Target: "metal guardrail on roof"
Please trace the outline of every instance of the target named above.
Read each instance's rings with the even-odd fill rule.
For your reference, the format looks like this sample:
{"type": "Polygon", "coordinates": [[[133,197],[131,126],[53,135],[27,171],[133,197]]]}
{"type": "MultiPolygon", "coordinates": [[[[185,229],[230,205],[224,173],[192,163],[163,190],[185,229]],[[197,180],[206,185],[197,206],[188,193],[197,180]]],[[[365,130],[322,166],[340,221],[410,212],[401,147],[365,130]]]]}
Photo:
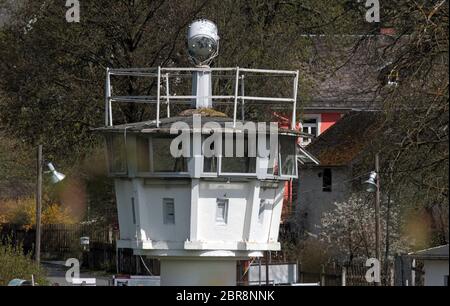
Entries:
{"type": "Polygon", "coordinates": [[[157,68],[143,68],[107,69],[105,101],[105,126],[113,126],[112,102],[133,103],[145,103],[156,104],[156,124],[159,128],[161,113],[161,105],[167,106],[167,117],[170,117],[170,107],[171,103],[175,103],[186,104],[197,98],[206,98],[210,99],[214,102],[221,100],[227,103],[233,103],[233,122],[236,127],[238,102],[244,105],[246,101],[256,101],[270,103],[291,103],[293,107],[292,110],[292,129],[295,129],[296,115],[296,109],[299,77],[299,71],[252,69],[241,68],[237,67],[233,68],[166,68],[159,67],[157,68]],[[200,97],[192,95],[176,95],[170,93],[170,88],[169,79],[178,75],[183,72],[234,72],[234,95],[214,95],[206,97],[200,97]],[[293,88],[292,96],[286,97],[245,96],[243,88],[243,81],[245,77],[245,73],[249,73],[263,75],[268,75],[293,78],[292,88],[293,88]],[[111,76],[151,77],[157,79],[157,96],[112,96],[111,76]],[[160,86],[164,84],[166,91],[163,95],[160,86]],[[238,93],[241,88],[241,94],[238,93]]]}

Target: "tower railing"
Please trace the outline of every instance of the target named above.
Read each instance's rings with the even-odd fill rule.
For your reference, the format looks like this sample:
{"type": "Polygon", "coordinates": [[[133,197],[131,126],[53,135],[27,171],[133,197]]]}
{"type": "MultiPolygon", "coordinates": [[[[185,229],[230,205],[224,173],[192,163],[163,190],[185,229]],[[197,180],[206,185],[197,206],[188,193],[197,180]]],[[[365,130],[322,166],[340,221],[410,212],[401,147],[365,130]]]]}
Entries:
{"type": "Polygon", "coordinates": [[[285,103],[292,104],[292,124],[291,128],[295,130],[298,87],[299,81],[299,71],[278,70],[256,69],[252,69],[236,67],[230,68],[201,68],[197,67],[187,68],[167,68],[159,67],[155,68],[133,68],[115,69],[107,68],[105,92],[105,126],[113,126],[113,112],[112,107],[113,103],[135,103],[156,104],[156,126],[159,127],[161,114],[161,106],[166,106],[166,111],[167,117],[170,117],[170,104],[184,104],[191,103],[193,99],[202,98],[207,98],[213,101],[221,100],[227,103],[233,103],[233,123],[236,127],[238,104],[245,105],[245,101],[255,101],[267,103],[285,103]],[[234,72],[234,95],[214,95],[207,97],[200,97],[193,95],[178,95],[170,93],[170,79],[178,76],[184,72],[209,72],[213,73],[223,72],[230,73],[234,72]],[[264,76],[292,77],[292,95],[285,97],[255,96],[247,96],[244,92],[244,79],[246,73],[264,76]],[[158,85],[156,96],[114,96],[112,93],[111,76],[146,77],[155,78],[158,85]],[[163,94],[161,88],[164,84],[165,90],[163,94]]]}

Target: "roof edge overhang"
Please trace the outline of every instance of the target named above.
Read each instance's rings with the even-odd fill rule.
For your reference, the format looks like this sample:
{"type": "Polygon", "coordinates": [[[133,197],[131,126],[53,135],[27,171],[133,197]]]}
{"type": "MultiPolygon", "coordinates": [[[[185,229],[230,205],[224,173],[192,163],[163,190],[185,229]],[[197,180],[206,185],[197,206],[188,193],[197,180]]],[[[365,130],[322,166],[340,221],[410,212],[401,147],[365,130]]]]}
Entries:
{"type": "MultiPolygon", "coordinates": [[[[186,129],[177,129],[177,133],[171,133],[171,128],[136,128],[131,126],[127,127],[122,126],[118,127],[111,126],[113,127],[104,127],[91,129],[92,132],[99,133],[108,134],[117,133],[121,133],[148,134],[155,134],[174,135],[179,134],[185,132],[191,133],[198,132],[205,135],[209,135],[215,132],[219,132],[227,134],[232,133],[248,133],[248,129],[232,128],[222,128],[218,129],[208,128],[202,128],[198,131],[192,128],[186,129]]],[[[310,138],[312,135],[305,133],[295,130],[285,129],[277,129],[277,133],[278,135],[298,137],[310,138]]],[[[270,129],[264,134],[271,134],[270,129]]],[[[258,134],[262,134],[257,131],[256,132],[258,134]]]]}
{"type": "Polygon", "coordinates": [[[300,146],[298,146],[299,151],[303,154],[305,158],[304,160],[300,157],[297,158],[299,164],[304,165],[309,165],[318,166],[320,165],[320,161],[313,155],[309,152],[300,146]]]}

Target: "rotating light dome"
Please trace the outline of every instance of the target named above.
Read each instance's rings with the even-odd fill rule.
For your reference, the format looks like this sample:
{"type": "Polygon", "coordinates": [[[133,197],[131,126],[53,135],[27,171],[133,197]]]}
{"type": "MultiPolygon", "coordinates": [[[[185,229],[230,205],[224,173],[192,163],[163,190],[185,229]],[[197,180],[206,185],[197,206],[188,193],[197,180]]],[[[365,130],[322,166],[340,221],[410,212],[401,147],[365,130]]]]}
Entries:
{"type": "Polygon", "coordinates": [[[195,21],[189,26],[188,35],[188,49],[189,55],[194,64],[199,66],[204,65],[209,65],[212,60],[218,55],[219,49],[219,39],[217,26],[212,22],[205,19],[195,21]]]}

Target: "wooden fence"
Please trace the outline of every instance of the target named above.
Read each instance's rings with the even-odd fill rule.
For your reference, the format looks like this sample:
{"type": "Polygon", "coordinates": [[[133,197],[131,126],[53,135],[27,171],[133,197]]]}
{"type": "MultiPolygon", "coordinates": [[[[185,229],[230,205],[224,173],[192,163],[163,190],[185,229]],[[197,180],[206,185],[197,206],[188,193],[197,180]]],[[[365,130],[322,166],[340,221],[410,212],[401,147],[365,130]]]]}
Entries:
{"type": "MultiPolygon", "coordinates": [[[[41,258],[43,261],[50,260],[55,260],[62,261],[72,257],[80,259],[82,267],[91,269],[108,271],[112,273],[117,273],[139,275],[144,275],[153,274],[158,275],[159,271],[159,261],[139,256],[134,256],[130,250],[116,249],[116,240],[118,237],[118,231],[109,226],[102,226],[82,224],[67,225],[65,224],[42,225],[41,236],[41,258]],[[84,251],[79,241],[81,237],[89,237],[89,248],[84,251]]],[[[9,224],[0,225],[0,231],[1,243],[10,243],[21,246],[26,254],[34,254],[35,236],[35,228],[26,229],[19,225],[9,224]]]]}
{"type": "MultiPolygon", "coordinates": [[[[366,274],[369,268],[365,266],[365,261],[356,261],[349,263],[331,263],[326,265],[322,265],[320,271],[315,271],[313,272],[304,270],[299,266],[299,278],[300,282],[311,283],[318,282],[323,286],[373,286],[376,284],[367,282],[366,278],[366,274]]],[[[388,264],[387,270],[383,267],[381,267],[381,284],[384,286],[394,286],[394,270],[393,261],[388,264]]]]}

